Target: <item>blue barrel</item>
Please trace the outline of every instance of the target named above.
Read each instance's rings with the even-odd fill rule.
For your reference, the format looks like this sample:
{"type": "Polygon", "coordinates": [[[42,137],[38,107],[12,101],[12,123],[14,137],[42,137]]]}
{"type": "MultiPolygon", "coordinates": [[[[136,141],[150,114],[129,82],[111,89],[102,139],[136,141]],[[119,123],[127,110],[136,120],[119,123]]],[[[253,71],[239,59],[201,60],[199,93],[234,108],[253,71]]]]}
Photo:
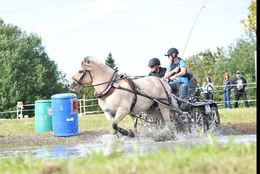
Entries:
{"type": "Polygon", "coordinates": [[[51,97],[52,101],[52,118],[53,132],[54,136],[68,136],[77,135],[78,133],[78,114],[77,99],[77,95],[72,93],[63,93],[59,94],[56,94],[51,97]]]}

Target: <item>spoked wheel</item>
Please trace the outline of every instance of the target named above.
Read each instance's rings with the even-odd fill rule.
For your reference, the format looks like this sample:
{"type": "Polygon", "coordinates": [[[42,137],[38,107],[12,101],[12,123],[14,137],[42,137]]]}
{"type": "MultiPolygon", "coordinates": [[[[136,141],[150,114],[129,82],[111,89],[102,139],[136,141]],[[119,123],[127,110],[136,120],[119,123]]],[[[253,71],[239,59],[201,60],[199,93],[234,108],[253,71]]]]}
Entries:
{"type": "Polygon", "coordinates": [[[217,106],[212,106],[211,108],[211,112],[212,112],[210,116],[208,121],[209,123],[209,129],[210,131],[214,131],[218,129],[220,125],[220,119],[218,110],[217,106]]]}
{"type": "Polygon", "coordinates": [[[171,117],[171,122],[173,122],[175,126],[177,133],[185,133],[190,132],[190,120],[188,118],[187,114],[183,114],[181,115],[177,113],[173,112],[172,114],[171,112],[170,119],[171,117]]]}
{"type": "Polygon", "coordinates": [[[196,130],[201,130],[202,132],[206,132],[207,130],[207,126],[205,118],[201,109],[199,108],[193,108],[192,113],[192,118],[193,128],[194,126],[196,130]]]}
{"type": "Polygon", "coordinates": [[[134,114],[136,115],[131,114],[131,116],[134,120],[135,118],[135,125],[134,123],[135,130],[137,127],[137,125],[140,125],[147,128],[155,128],[160,126],[160,120],[159,120],[155,118],[150,116],[149,114],[145,113],[141,112],[143,113],[134,114]]]}

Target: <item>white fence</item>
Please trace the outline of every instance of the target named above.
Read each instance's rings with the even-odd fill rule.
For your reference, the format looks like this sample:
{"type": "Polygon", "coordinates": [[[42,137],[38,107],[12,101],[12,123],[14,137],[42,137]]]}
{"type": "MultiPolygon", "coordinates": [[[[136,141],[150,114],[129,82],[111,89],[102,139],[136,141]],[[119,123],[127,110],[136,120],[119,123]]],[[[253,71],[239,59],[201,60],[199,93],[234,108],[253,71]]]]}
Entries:
{"type": "MultiPolygon", "coordinates": [[[[103,113],[103,112],[100,108],[99,110],[99,106],[97,103],[97,99],[79,99],[77,100],[78,106],[78,116],[80,116],[90,114],[94,114],[103,113]]],[[[16,113],[16,118],[19,119],[24,118],[28,118],[34,116],[34,108],[35,104],[25,104],[25,105],[21,102],[17,102],[16,110],[10,111],[0,112],[0,120],[4,113],[5,114],[11,114],[16,113]]]]}
{"type": "Polygon", "coordinates": [[[80,99],[76,100],[78,101],[78,115],[80,116],[90,114],[104,113],[103,112],[99,107],[98,102],[97,104],[98,99],[80,99]],[[98,107],[98,111],[97,109],[98,107]]]}
{"type": "MultiPolygon", "coordinates": [[[[256,82],[251,82],[253,83],[246,83],[246,85],[247,85],[245,89],[248,94],[249,90],[255,89],[255,91],[257,87],[256,82]]],[[[258,101],[256,99],[256,95],[255,98],[251,98],[247,100],[242,100],[241,97],[239,101],[233,100],[230,101],[232,105],[233,104],[236,102],[240,103],[244,103],[244,101],[246,101],[250,103],[250,102],[254,102],[258,101]]],[[[214,94],[218,93],[222,93],[223,95],[223,90],[222,90],[224,86],[225,85],[215,85],[213,86],[214,92],[214,94]]],[[[220,100],[214,100],[217,104],[218,105],[224,105],[224,101],[223,100],[219,101],[220,100]]],[[[233,87],[237,85],[235,84],[231,84],[233,85],[228,85],[233,87]]],[[[202,95],[203,95],[203,92],[202,87],[200,87],[201,91],[202,91],[202,95]]],[[[231,99],[234,94],[234,92],[231,95],[231,99]]],[[[235,88],[232,88],[232,92],[234,89],[235,88]]],[[[204,96],[201,96],[203,97],[204,97],[204,96]]],[[[223,96],[222,97],[223,99],[223,96]]]]}
{"type": "MultiPolygon", "coordinates": [[[[99,107],[97,101],[99,100],[95,99],[79,99],[77,100],[78,104],[78,115],[80,116],[90,114],[94,114],[103,113],[103,112],[99,107]]],[[[30,116],[34,116],[34,104],[25,104],[19,105],[22,104],[18,102],[17,105],[16,110],[12,111],[10,111],[0,112],[0,120],[2,116],[3,118],[3,114],[7,114],[16,113],[16,117],[17,119],[22,118],[27,118],[30,116]]],[[[214,93],[223,93],[222,88],[225,86],[223,85],[218,85],[214,86],[213,85],[214,93]]],[[[255,89],[256,91],[256,82],[252,83],[247,83],[246,91],[248,91],[250,89],[255,89]]],[[[252,98],[247,100],[249,102],[255,102],[257,101],[256,98],[252,98]]],[[[219,105],[223,105],[223,100],[221,101],[216,101],[215,99],[215,102],[219,105]]],[[[231,104],[235,104],[235,100],[231,100],[231,104]]],[[[243,100],[239,100],[238,103],[242,103],[245,101],[243,100]]],[[[203,94],[203,92],[201,96],[204,97],[203,94]]]]}

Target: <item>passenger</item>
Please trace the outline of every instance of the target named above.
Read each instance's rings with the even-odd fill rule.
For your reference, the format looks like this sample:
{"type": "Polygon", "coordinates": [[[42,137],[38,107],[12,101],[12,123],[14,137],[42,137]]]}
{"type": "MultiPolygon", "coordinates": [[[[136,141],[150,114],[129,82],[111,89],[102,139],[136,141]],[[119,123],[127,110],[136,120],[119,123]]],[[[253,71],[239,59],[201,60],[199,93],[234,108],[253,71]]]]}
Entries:
{"type": "Polygon", "coordinates": [[[150,71],[149,76],[156,76],[160,78],[164,77],[164,75],[167,69],[163,67],[160,67],[160,60],[157,58],[152,58],[149,62],[148,66],[151,68],[151,73],[150,71]]]}
{"type": "Polygon", "coordinates": [[[205,98],[207,100],[213,100],[213,84],[210,77],[209,76],[205,78],[204,81],[202,88],[204,92],[205,98]]]}
{"type": "Polygon", "coordinates": [[[165,56],[168,56],[168,58],[170,62],[164,77],[165,78],[169,79],[169,84],[173,93],[176,93],[178,89],[177,83],[179,83],[180,87],[180,93],[179,98],[182,99],[185,97],[187,90],[188,81],[187,72],[187,65],[185,61],[179,57],[178,56],[179,53],[177,49],[175,48],[170,48],[165,56]]]}

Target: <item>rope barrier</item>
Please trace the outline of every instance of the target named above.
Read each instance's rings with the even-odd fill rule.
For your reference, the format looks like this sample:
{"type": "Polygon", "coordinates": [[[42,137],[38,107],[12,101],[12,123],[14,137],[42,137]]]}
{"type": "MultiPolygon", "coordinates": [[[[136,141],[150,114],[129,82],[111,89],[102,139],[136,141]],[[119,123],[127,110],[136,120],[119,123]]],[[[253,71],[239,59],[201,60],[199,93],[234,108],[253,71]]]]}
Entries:
{"type": "MultiPolygon", "coordinates": [[[[238,100],[237,103],[244,103],[244,101],[252,102],[256,102],[258,100],[238,100]]],[[[224,101],[216,101],[217,105],[224,105],[224,101]]],[[[232,104],[236,102],[233,100],[229,102],[232,104]]]]}
{"type": "MultiPolygon", "coordinates": [[[[233,86],[237,86],[237,84],[233,84],[231,85],[214,85],[213,88],[214,88],[223,87],[221,88],[228,86],[228,87],[233,86]]],[[[256,82],[252,82],[254,83],[245,83],[242,85],[249,85],[253,84],[256,85],[256,82]]],[[[200,89],[202,89],[202,87],[197,87],[200,89]]],[[[251,87],[247,87],[245,88],[249,88],[251,87]]],[[[251,88],[253,88],[252,86],[251,88]]],[[[256,88],[256,87],[255,86],[255,88],[256,88]]],[[[232,87],[232,89],[233,89],[233,88],[232,87]]]]}

